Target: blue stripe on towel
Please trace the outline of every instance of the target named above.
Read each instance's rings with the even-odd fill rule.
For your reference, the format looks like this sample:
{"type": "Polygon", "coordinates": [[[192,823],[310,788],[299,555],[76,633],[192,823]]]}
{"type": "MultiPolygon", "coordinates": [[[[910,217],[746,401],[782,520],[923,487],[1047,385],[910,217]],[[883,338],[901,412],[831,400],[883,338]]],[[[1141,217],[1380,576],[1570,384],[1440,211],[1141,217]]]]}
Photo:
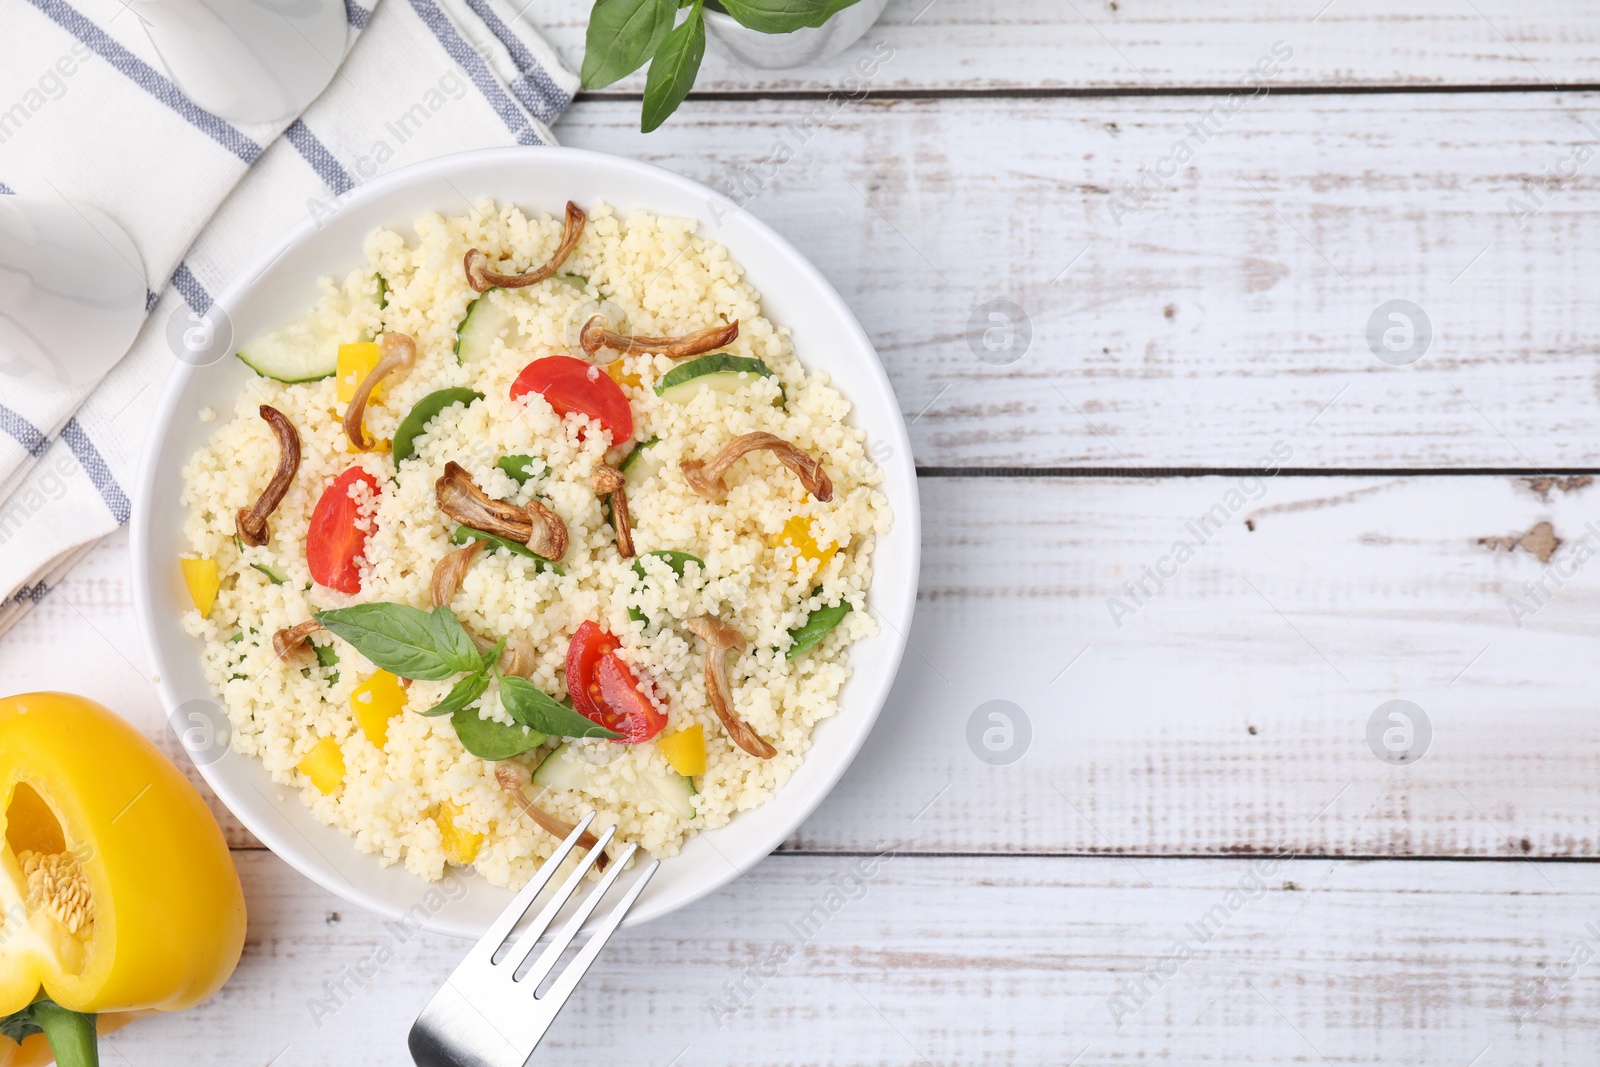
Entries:
{"type": "Polygon", "coordinates": [[[6,406],[0,404],[0,428],[18,441],[32,457],[36,458],[43,454],[50,443],[46,435],[25,418],[6,406]]]}
{"type": "Polygon", "coordinates": [[[0,608],[14,604],[19,604],[25,601],[37,604],[49,593],[50,587],[42,580],[31,586],[25,585],[18,588],[15,593],[5,600],[0,602],[0,608]]]}
{"type": "Polygon", "coordinates": [[[546,143],[531,126],[517,104],[504,90],[481,56],[464,41],[448,18],[431,0],[410,0],[411,6],[418,16],[433,33],[447,53],[473,82],[521,145],[542,145],[546,143]]]}
{"type": "Polygon", "coordinates": [[[344,0],[348,24],[357,30],[364,30],[371,16],[371,12],[361,7],[352,0],[344,0]]]}
{"type": "Polygon", "coordinates": [[[205,315],[212,303],[212,298],[195,277],[185,261],[175,269],[171,278],[171,284],[180,294],[193,312],[199,315],[205,315]]]}
{"type": "Polygon", "coordinates": [[[38,9],[150,94],[248,164],[252,164],[264,149],[226,121],[195,104],[170,81],[117,42],[96,25],[63,0],[28,0],[38,9]]]}
{"type": "Polygon", "coordinates": [[[297,118],[284,130],[284,135],[336,195],[341,195],[354,187],[354,182],[349,174],[328,149],[309,129],[301,119],[297,118]]]}
{"type": "Polygon", "coordinates": [[[145,305],[147,315],[154,310],[158,303],[160,298],[159,294],[151,290],[147,290],[145,305]]]}
{"type": "Polygon", "coordinates": [[[103,457],[90,440],[75,416],[64,425],[60,435],[95,486],[111,514],[119,525],[126,524],[131,516],[131,506],[128,498],[111,473],[103,457]]]}
{"type": "Polygon", "coordinates": [[[14,190],[3,182],[0,182],[0,195],[14,195],[14,190]]]}
{"type": "Polygon", "coordinates": [[[508,86],[512,92],[537,119],[548,124],[561,114],[571,102],[572,96],[555,83],[520,37],[503,22],[487,0],[466,0],[471,8],[505,47],[522,75],[508,86]]]}

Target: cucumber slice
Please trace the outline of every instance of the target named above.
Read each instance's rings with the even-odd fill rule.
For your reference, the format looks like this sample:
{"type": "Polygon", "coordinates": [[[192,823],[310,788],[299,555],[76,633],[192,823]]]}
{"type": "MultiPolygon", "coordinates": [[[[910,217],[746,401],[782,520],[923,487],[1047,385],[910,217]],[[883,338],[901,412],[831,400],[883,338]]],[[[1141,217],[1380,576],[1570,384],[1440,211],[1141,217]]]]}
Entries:
{"type": "Polygon", "coordinates": [[[571,273],[557,273],[552,277],[581,292],[585,291],[589,283],[589,279],[585,276],[571,273]]]}
{"type": "Polygon", "coordinates": [[[483,394],[475,390],[461,387],[452,387],[430,393],[421,398],[397,427],[392,443],[391,454],[396,466],[415,454],[415,439],[423,433],[431,419],[452,405],[459,403],[465,406],[484,398],[483,394]]]}
{"type": "Polygon", "coordinates": [[[287,580],[286,576],[269,565],[257,563],[250,563],[249,566],[266,576],[273,584],[278,585],[284,584],[287,580]]]}
{"type": "MultiPolygon", "coordinates": [[[[663,376],[655,387],[656,395],[675,403],[686,403],[705,388],[731,394],[742,388],[754,377],[776,377],[770,367],[760,359],[736,356],[725,352],[718,352],[699,357],[674,367],[663,376]]],[[[778,404],[783,404],[783,391],[780,384],[778,404]]]]}
{"type": "Polygon", "coordinates": [[[506,297],[495,297],[501,290],[491,288],[472,302],[457,329],[454,351],[461,363],[470,363],[489,358],[492,340],[499,337],[509,349],[526,345],[526,340],[519,331],[515,317],[505,303],[506,297]]]}
{"type": "Polygon", "coordinates": [[[578,792],[597,800],[617,799],[633,806],[670,811],[687,821],[696,818],[692,798],[695,792],[691,779],[670,771],[641,770],[633,782],[616,775],[604,786],[597,784],[603,766],[589,763],[573,753],[569,743],[563,743],[546,756],[532,775],[530,799],[535,798],[538,786],[554,791],[578,792]]]}
{"type": "Polygon", "coordinates": [[[658,435],[638,444],[622,459],[617,469],[626,475],[628,482],[635,484],[642,483],[659,472],[663,463],[658,454],[652,451],[652,447],[660,441],[658,435]]]}
{"type": "Polygon", "coordinates": [[[319,380],[336,373],[338,346],[349,339],[341,328],[327,326],[321,308],[316,308],[302,317],[259,336],[237,351],[238,358],[262,376],[286,383],[295,383],[319,380]]]}

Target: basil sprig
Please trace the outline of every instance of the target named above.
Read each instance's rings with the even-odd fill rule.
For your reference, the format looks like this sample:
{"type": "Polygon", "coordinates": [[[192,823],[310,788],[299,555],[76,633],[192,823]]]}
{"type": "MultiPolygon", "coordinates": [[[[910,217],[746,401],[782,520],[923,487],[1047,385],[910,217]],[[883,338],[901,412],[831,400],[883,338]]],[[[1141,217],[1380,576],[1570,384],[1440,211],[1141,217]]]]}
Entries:
{"type": "Polygon", "coordinates": [[[449,608],[442,606],[430,613],[404,604],[378,602],[318,612],[313,616],[337,636],[348,642],[375,665],[397,676],[416,680],[441,681],[464,671],[477,671],[481,660],[469,636],[449,608]]]}
{"type": "MultiPolygon", "coordinates": [[[[596,0],[591,12],[581,73],[582,86],[587,89],[604,87],[650,63],[643,100],[641,128],[644,133],[655,130],[678,108],[695,81],[706,47],[706,31],[701,0],[596,0]],[[689,9],[684,22],[676,23],[679,8],[689,9]]],[[[719,7],[744,27],[771,34],[789,33],[807,27],[817,27],[859,0],[720,0],[719,7]]]]}
{"type": "Polygon", "coordinates": [[[445,697],[420,715],[450,716],[457,735],[468,752],[485,759],[505,759],[536,747],[552,736],[614,738],[621,737],[548,696],[525,678],[500,675],[496,667],[506,643],[505,638],[481,654],[451,609],[443,605],[429,612],[398,603],[378,602],[319,612],[314,615],[329,631],[348,642],[380,668],[398,676],[415,680],[440,681],[462,674],[445,697]],[[492,678],[499,678],[501,704],[517,725],[484,718],[471,706],[486,693],[492,678]]]}

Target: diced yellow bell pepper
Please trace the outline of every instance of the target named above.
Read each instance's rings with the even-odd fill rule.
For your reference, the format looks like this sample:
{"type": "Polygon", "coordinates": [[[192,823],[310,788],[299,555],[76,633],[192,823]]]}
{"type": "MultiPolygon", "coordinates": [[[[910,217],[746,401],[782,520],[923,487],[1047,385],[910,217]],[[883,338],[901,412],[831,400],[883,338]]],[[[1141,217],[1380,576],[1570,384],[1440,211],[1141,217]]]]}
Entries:
{"type": "Polygon", "coordinates": [[[696,723],[676,733],[660,738],[659,745],[664,756],[676,772],[686,777],[704,774],[707,764],[707,756],[704,731],[700,724],[696,723]]]}
{"type": "Polygon", "coordinates": [[[627,371],[624,365],[624,358],[619,358],[607,364],[604,369],[606,374],[617,384],[637,388],[642,386],[642,378],[638,373],[627,371]]]}
{"type": "Polygon", "coordinates": [[[402,712],[407,700],[407,694],[396,676],[389,672],[380,670],[360,684],[351,692],[350,702],[352,711],[364,734],[377,747],[382,749],[386,746],[388,726],[391,719],[402,712]]]}
{"type": "Polygon", "coordinates": [[[183,577],[193,604],[199,611],[202,617],[209,617],[220,588],[220,575],[217,563],[214,559],[185,557],[180,560],[183,577]]]}
{"type": "Polygon", "coordinates": [[[805,516],[797,515],[790,518],[786,523],[768,542],[772,548],[791,546],[800,550],[791,562],[791,568],[798,573],[801,559],[815,560],[819,571],[836,554],[838,547],[835,543],[820,545],[811,534],[812,520],[805,516]]]}
{"type": "Polygon", "coordinates": [[[225,840],[204,802],[173,763],[121,717],[95,702],[63,693],[31,693],[0,699],[0,1013],[23,1040],[0,1035],[0,1064],[16,1067],[56,1062],[77,1065],[95,1062],[93,1032],[107,1033],[144,1013],[185,1009],[206,999],[226,982],[240,955],[246,927],[245,901],[225,840]],[[16,1025],[25,1020],[43,1028],[42,1034],[16,1025]]]}
{"type": "Polygon", "coordinates": [[[447,799],[441,804],[433,819],[440,830],[443,849],[449,862],[457,866],[471,866],[481,848],[485,838],[484,834],[460,829],[455,822],[463,810],[447,799]]]}
{"type": "Polygon", "coordinates": [[[341,748],[336,740],[326,735],[298,762],[297,768],[311,779],[313,785],[325,795],[331,794],[343,784],[347,772],[341,748]]]}
{"type": "MultiPolygon", "coordinates": [[[[336,374],[337,398],[340,403],[347,403],[353,399],[360,383],[373,369],[381,358],[380,345],[374,341],[341,344],[337,353],[336,374]]],[[[372,400],[381,395],[384,386],[381,381],[373,390],[372,400]]]]}

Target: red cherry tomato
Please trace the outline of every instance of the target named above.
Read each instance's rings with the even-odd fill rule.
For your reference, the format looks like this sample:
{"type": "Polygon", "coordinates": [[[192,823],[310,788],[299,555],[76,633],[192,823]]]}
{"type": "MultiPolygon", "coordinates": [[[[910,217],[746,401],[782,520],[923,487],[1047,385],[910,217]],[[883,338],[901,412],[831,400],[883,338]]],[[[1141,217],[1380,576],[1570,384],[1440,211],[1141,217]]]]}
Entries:
{"type": "Polygon", "coordinates": [[[613,653],[606,653],[600,657],[596,673],[603,711],[608,712],[603,725],[624,735],[617,741],[634,745],[649,740],[661,732],[667,721],[666,716],[657,709],[643,692],[638,680],[626,663],[613,653]]]}
{"type": "Polygon", "coordinates": [[[592,621],[585,621],[574,634],[567,657],[567,684],[575,709],[589,719],[620,734],[619,743],[636,744],[653,738],[666,726],[666,717],[651,704],[630,668],[615,654],[620,642],[592,621]]]}
{"type": "Polygon", "coordinates": [[[595,671],[601,656],[614,651],[620,645],[616,638],[591,621],[584,621],[574,634],[569,647],[566,665],[566,682],[575,708],[579,713],[596,722],[602,721],[599,705],[600,693],[595,671]]]}
{"type": "Polygon", "coordinates": [[[307,536],[307,560],[312,577],[317,583],[347,594],[359,593],[361,589],[360,564],[371,528],[364,530],[357,526],[359,505],[350,495],[350,488],[357,482],[364,482],[374,497],[382,492],[376,480],[358,465],[340,474],[325,490],[314,509],[307,536]]]}
{"type": "Polygon", "coordinates": [[[626,397],[619,386],[599,367],[569,356],[553,355],[535,361],[524,368],[511,386],[511,399],[519,399],[531,391],[540,393],[560,417],[574,412],[594,419],[610,434],[613,445],[632,439],[634,426],[631,411],[626,397]]]}

